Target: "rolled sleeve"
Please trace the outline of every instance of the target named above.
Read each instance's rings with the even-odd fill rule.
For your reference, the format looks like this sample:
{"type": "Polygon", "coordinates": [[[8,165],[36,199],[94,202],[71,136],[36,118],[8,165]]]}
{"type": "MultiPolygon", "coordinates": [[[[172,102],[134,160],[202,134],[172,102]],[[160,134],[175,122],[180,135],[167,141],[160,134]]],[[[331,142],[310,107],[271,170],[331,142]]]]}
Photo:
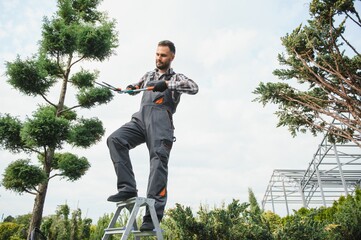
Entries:
{"type": "Polygon", "coordinates": [[[198,91],[198,85],[192,80],[186,77],[185,75],[181,74],[176,74],[176,75],[172,77],[170,81],[168,83],[168,88],[171,90],[181,92],[179,93],[196,94],[198,91]]]}

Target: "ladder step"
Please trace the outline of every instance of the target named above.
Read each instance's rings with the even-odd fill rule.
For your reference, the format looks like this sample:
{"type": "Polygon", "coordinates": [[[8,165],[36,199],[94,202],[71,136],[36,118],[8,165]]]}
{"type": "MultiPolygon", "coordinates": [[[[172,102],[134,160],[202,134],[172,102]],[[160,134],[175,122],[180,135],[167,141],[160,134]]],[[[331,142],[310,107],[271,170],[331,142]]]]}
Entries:
{"type": "MultiPolygon", "coordinates": [[[[156,231],[147,231],[131,230],[131,233],[135,235],[133,236],[156,236],[156,231]]],[[[108,234],[121,234],[125,232],[125,227],[122,227],[118,228],[111,228],[105,229],[105,233],[108,234]]]]}
{"type": "Polygon", "coordinates": [[[131,232],[135,235],[133,236],[156,236],[156,231],[144,231],[142,232],[138,230],[135,230],[131,232]]]}
{"type": "Polygon", "coordinates": [[[117,234],[124,233],[125,229],[125,227],[120,227],[122,228],[109,228],[105,229],[105,233],[108,234],[117,234]]]}

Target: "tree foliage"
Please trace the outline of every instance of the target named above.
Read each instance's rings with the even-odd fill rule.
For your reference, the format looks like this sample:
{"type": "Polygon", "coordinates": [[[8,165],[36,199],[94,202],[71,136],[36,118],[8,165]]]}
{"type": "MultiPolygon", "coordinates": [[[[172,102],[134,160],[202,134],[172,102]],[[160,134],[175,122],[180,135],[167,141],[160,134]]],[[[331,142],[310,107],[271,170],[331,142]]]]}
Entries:
{"type": "Polygon", "coordinates": [[[209,210],[208,207],[201,206],[196,216],[194,216],[192,210],[188,207],[177,204],[175,208],[167,211],[167,217],[162,225],[166,230],[166,236],[170,238],[189,240],[194,239],[208,239],[212,240],[229,239],[273,239],[268,224],[262,216],[263,212],[259,207],[252,191],[250,189],[250,197],[252,203],[241,203],[237,200],[233,200],[228,206],[222,204],[222,207],[209,210]]]}
{"type": "Polygon", "coordinates": [[[82,213],[80,209],[78,209],[71,211],[68,205],[64,204],[65,205],[59,205],[57,209],[56,214],[45,217],[42,225],[41,230],[45,236],[49,239],[56,240],[86,240],[90,239],[90,232],[92,220],[88,218],[82,218],[82,213]]]}
{"type": "Polygon", "coordinates": [[[32,192],[36,186],[40,184],[46,180],[46,175],[44,171],[39,167],[31,164],[29,159],[20,159],[13,162],[7,167],[3,176],[3,186],[8,189],[12,189],[14,191],[19,193],[28,192],[32,192]]]}
{"type": "Polygon", "coordinates": [[[276,239],[288,239],[292,240],[305,239],[311,239],[316,240],[329,239],[325,229],[325,223],[317,220],[315,217],[317,214],[317,212],[313,210],[301,209],[293,214],[295,215],[288,216],[283,220],[283,224],[277,228],[274,235],[276,239]]]}
{"type": "Polygon", "coordinates": [[[80,159],[77,155],[70,153],[57,153],[54,158],[56,158],[56,168],[60,171],[59,175],[60,175],[67,179],[71,181],[73,181],[77,180],[83,176],[90,166],[90,165],[86,158],[84,157],[80,157],[80,159]]]}
{"type": "Polygon", "coordinates": [[[5,240],[14,239],[12,240],[19,239],[24,239],[19,236],[19,230],[21,227],[21,225],[11,222],[0,223],[0,240],[5,240]]]}
{"type": "Polygon", "coordinates": [[[345,142],[352,141],[360,146],[361,124],[361,56],[358,49],[357,39],[351,39],[349,33],[357,34],[361,27],[361,20],[356,7],[361,5],[355,0],[312,0],[309,7],[310,17],[307,23],[298,27],[291,33],[280,39],[287,52],[278,55],[278,62],[287,68],[274,70],[273,74],[282,80],[287,81],[296,80],[297,84],[284,82],[278,83],[269,82],[265,83],[261,82],[254,92],[258,96],[255,100],[265,105],[271,102],[279,106],[275,114],[280,118],[277,126],[286,126],[294,137],[300,132],[310,132],[315,135],[321,132],[327,132],[331,142],[345,142]]]}
{"type": "Polygon", "coordinates": [[[58,73],[58,68],[54,62],[50,62],[50,59],[45,58],[43,55],[39,57],[35,56],[31,58],[25,60],[21,60],[19,55],[14,62],[7,62],[6,66],[7,68],[7,75],[11,76],[8,81],[14,88],[27,95],[34,96],[41,95],[45,95],[49,90],[52,85],[56,82],[55,78],[58,73]]]}
{"type": "Polygon", "coordinates": [[[3,116],[0,115],[0,146],[12,152],[16,153],[22,151],[26,151],[27,147],[25,143],[20,136],[20,132],[22,128],[22,124],[20,120],[17,118],[13,117],[8,114],[6,114],[3,116]]]}
{"type": "Polygon", "coordinates": [[[353,195],[344,196],[340,197],[340,199],[334,203],[332,207],[325,209],[321,212],[328,217],[324,219],[329,223],[328,227],[328,231],[337,236],[341,239],[349,240],[354,239],[361,239],[361,230],[359,226],[361,225],[361,190],[357,188],[353,195]]]}
{"type": "Polygon", "coordinates": [[[61,148],[68,136],[70,124],[68,120],[60,116],[61,117],[56,116],[56,109],[51,106],[47,106],[38,108],[33,114],[33,118],[28,118],[24,124],[20,132],[20,137],[25,141],[26,145],[30,148],[40,148],[44,147],[55,148],[61,148]]]}
{"type": "MultiPolygon", "coordinates": [[[[202,205],[195,214],[190,207],[178,204],[173,208],[166,211],[165,217],[161,223],[164,239],[195,240],[211,239],[224,240],[230,240],[234,239],[241,240],[259,239],[282,240],[302,239],[337,240],[360,240],[361,202],[361,189],[356,189],[354,193],[347,196],[342,196],[329,207],[312,208],[310,209],[302,208],[285,217],[281,217],[274,213],[260,209],[256,198],[251,190],[249,190],[249,202],[240,203],[237,199],[227,205],[223,203],[221,207],[210,208],[202,205]]],[[[41,227],[42,233],[50,240],[96,240],[101,239],[114,214],[105,214],[99,218],[95,225],[92,225],[92,219],[82,218],[82,213],[80,209],[71,211],[67,204],[58,206],[55,214],[45,217],[41,227]]],[[[30,215],[24,215],[15,217],[8,216],[4,222],[0,224],[0,239],[27,239],[24,230],[29,223],[30,215]]],[[[121,227],[126,225],[129,215],[128,211],[122,211],[115,227],[121,227]]],[[[119,239],[119,235],[113,235],[108,239],[119,239]]],[[[152,239],[155,237],[144,237],[144,239],[152,239]]],[[[141,219],[137,221],[139,226],[141,219]]]]}
{"type": "Polygon", "coordinates": [[[3,240],[25,240],[27,236],[27,229],[28,229],[31,216],[30,214],[24,214],[26,215],[15,216],[17,217],[7,216],[1,224],[0,222],[0,239],[3,240]]]}
{"type": "Polygon", "coordinates": [[[49,180],[57,175],[70,181],[75,181],[82,177],[90,166],[89,160],[71,153],[62,151],[67,144],[74,147],[88,148],[99,141],[105,132],[101,121],[95,117],[88,119],[77,115],[75,108],[91,108],[112,101],[113,95],[109,89],[96,87],[94,83],[99,75],[99,71],[92,71],[81,68],[75,73],[74,66],[84,61],[102,61],[110,57],[117,46],[117,34],[115,30],[115,20],[109,20],[106,14],[97,10],[101,0],[57,0],[58,11],[50,18],[44,16],[39,51],[31,57],[24,59],[19,56],[13,61],[6,62],[6,70],[7,82],[20,92],[28,96],[41,97],[44,101],[31,115],[23,120],[19,117],[14,117],[7,113],[0,115],[0,148],[15,153],[35,154],[39,161],[38,165],[31,163],[31,159],[19,159],[10,164],[6,169],[1,183],[5,188],[19,193],[28,192],[36,195],[30,229],[39,228],[41,223],[43,209],[49,180]],[[68,91],[71,86],[75,91],[76,102],[66,101],[68,91]],[[60,85],[60,97],[55,101],[52,92],[60,85]]]}

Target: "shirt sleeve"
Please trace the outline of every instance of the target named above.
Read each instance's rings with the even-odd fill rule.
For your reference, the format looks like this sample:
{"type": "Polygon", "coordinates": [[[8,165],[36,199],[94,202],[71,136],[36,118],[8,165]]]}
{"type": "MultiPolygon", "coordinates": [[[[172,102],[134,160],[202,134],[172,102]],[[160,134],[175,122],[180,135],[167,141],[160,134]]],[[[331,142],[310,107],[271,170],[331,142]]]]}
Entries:
{"type": "Polygon", "coordinates": [[[138,88],[142,88],[145,87],[145,83],[148,77],[149,73],[146,73],[138,82],[133,84],[134,86],[138,88]]]}
{"type": "Polygon", "coordinates": [[[181,74],[175,74],[170,80],[168,83],[168,89],[172,90],[173,91],[177,91],[181,93],[187,93],[185,94],[195,95],[198,91],[199,89],[197,84],[192,80],[186,77],[185,75],[181,74]]]}

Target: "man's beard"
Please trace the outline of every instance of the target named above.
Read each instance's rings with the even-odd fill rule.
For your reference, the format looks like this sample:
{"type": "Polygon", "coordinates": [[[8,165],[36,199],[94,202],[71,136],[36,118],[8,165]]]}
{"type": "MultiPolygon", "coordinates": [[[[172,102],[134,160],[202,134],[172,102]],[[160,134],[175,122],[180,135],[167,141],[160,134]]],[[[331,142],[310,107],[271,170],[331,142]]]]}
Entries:
{"type": "Polygon", "coordinates": [[[161,70],[166,70],[170,67],[170,63],[160,63],[160,65],[157,61],[156,63],[156,67],[161,70]]]}

